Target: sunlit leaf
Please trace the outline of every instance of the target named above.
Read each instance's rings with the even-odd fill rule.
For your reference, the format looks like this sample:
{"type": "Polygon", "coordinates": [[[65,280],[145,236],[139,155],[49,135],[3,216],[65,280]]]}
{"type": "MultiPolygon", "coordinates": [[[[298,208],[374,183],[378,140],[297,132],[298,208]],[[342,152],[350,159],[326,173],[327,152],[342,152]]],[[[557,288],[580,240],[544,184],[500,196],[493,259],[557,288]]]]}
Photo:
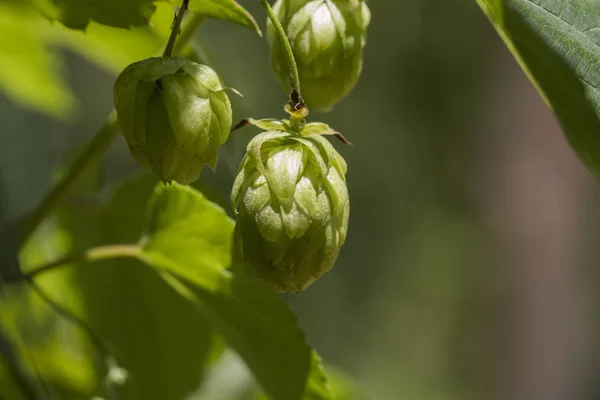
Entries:
{"type": "MultiPolygon", "coordinates": [[[[92,395],[102,379],[96,373],[97,356],[88,336],[78,327],[60,315],[25,283],[14,283],[0,288],[0,348],[3,334],[11,347],[13,357],[19,361],[24,373],[36,383],[35,388],[56,396],[68,397],[92,395]]],[[[25,272],[32,266],[55,260],[98,242],[101,229],[95,223],[98,217],[99,209],[91,204],[87,207],[71,207],[69,212],[60,211],[44,221],[21,251],[19,257],[22,268],[25,272]],[[83,221],[87,219],[91,225],[77,233],[75,237],[67,230],[71,228],[70,221],[83,221]]],[[[35,281],[53,300],[65,305],[71,312],[82,314],[81,290],[74,282],[73,269],[62,268],[35,281]]],[[[101,173],[100,163],[96,160],[85,173],[82,180],[76,183],[65,201],[68,206],[78,195],[86,195],[98,189],[101,173]]],[[[62,164],[54,176],[59,177],[64,171],[62,164]]]]}
{"type": "MultiPolygon", "coordinates": [[[[25,373],[35,378],[37,389],[43,388],[56,396],[66,397],[83,396],[92,393],[100,383],[96,373],[94,349],[85,333],[60,316],[27,285],[23,283],[6,285],[1,294],[0,329],[14,347],[15,356],[21,361],[25,373]]],[[[32,265],[39,265],[62,257],[70,253],[73,247],[70,235],[56,216],[49,219],[39,227],[21,252],[20,258],[22,266],[26,270],[32,265]]],[[[42,289],[49,293],[55,301],[67,305],[71,311],[81,313],[80,291],[73,284],[72,269],[64,268],[40,278],[37,283],[42,289]]],[[[85,237],[80,237],[81,243],[86,242],[92,233],[88,233],[85,237]]],[[[75,212],[80,218],[85,215],[75,212]]]]}
{"type": "MultiPolygon", "coordinates": [[[[90,265],[65,266],[39,277],[37,281],[56,301],[86,321],[106,344],[121,367],[127,371],[127,378],[120,390],[120,399],[132,399],[180,400],[200,383],[206,364],[212,362],[223,348],[220,341],[216,341],[206,321],[196,308],[166,285],[156,272],[135,259],[107,261],[90,265]]],[[[19,342],[19,356],[24,359],[33,356],[41,376],[55,392],[56,398],[90,398],[95,395],[104,395],[103,381],[107,372],[99,349],[91,346],[86,332],[57,314],[28,291],[19,296],[19,284],[14,289],[10,287],[4,292],[8,297],[2,300],[2,327],[12,333],[11,338],[19,342]],[[33,308],[30,298],[37,300],[33,308]]],[[[78,198],[67,198],[68,210],[62,210],[39,229],[20,257],[25,269],[103,243],[134,242],[138,239],[144,223],[145,204],[156,182],[153,178],[142,177],[128,182],[117,190],[106,208],[96,203],[78,202],[78,198]]]]}
{"type": "Polygon", "coordinates": [[[12,101],[59,118],[64,118],[69,116],[73,109],[74,101],[72,94],[60,74],[61,68],[60,60],[55,53],[46,47],[45,41],[40,33],[41,27],[46,26],[47,22],[43,18],[27,8],[23,8],[13,4],[0,2],[0,88],[12,101]]]}
{"type": "Polygon", "coordinates": [[[296,318],[285,303],[266,285],[241,273],[233,274],[230,268],[231,260],[230,256],[233,222],[222,209],[191,188],[174,184],[169,187],[158,187],[150,206],[150,218],[145,236],[142,240],[146,260],[165,273],[166,280],[183,296],[187,297],[223,336],[227,342],[242,358],[265,391],[275,400],[330,399],[319,357],[306,345],[302,331],[297,327],[296,318]]]}

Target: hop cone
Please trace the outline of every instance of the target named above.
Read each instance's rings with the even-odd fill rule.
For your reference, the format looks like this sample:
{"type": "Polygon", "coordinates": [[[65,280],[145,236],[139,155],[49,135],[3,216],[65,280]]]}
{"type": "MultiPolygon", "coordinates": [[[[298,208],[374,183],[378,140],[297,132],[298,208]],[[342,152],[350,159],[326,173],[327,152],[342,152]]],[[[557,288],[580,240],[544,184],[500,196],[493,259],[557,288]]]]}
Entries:
{"type": "MultiPolygon", "coordinates": [[[[362,68],[362,52],[366,39],[366,30],[370,20],[370,11],[363,0],[278,0],[274,6],[274,10],[290,41],[298,67],[303,97],[309,107],[319,110],[328,110],[351,91],[358,81],[362,68]]],[[[274,72],[287,90],[291,90],[288,62],[282,45],[276,35],[273,25],[268,21],[267,32],[271,48],[271,62],[274,72]]]]}
{"type": "Polygon", "coordinates": [[[130,65],[121,73],[114,85],[114,102],[122,132],[135,159],[143,166],[151,169],[164,181],[174,180],[183,184],[191,183],[197,179],[202,168],[207,164],[214,169],[216,165],[218,147],[227,140],[231,126],[231,106],[219,76],[211,68],[180,58],[151,58],[130,65]]]}
{"type": "Polygon", "coordinates": [[[346,163],[327,140],[315,134],[305,136],[281,131],[267,131],[255,137],[249,144],[234,184],[231,198],[237,217],[235,232],[236,245],[244,259],[249,261],[257,275],[281,292],[300,292],[332,267],[346,238],[349,213],[349,199],[345,179],[346,163]]]}

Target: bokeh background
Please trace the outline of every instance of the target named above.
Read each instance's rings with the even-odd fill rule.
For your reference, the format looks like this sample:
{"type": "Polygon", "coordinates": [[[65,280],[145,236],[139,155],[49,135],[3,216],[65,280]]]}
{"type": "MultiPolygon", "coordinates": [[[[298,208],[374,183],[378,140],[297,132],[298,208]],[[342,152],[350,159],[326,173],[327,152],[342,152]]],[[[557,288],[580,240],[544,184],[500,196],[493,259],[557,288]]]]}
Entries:
{"type": "MultiPolygon", "coordinates": [[[[598,241],[600,216],[598,185],[569,148],[556,121],[474,1],[406,0],[371,0],[372,21],[364,54],[364,71],[357,88],[330,113],[309,116],[332,125],[356,145],[352,148],[334,143],[348,162],[348,184],[352,203],[349,236],[335,268],[301,295],[286,296],[310,342],[329,363],[351,377],[367,400],[521,399],[532,400],[600,399],[598,335],[598,241]]],[[[0,93],[0,186],[3,221],[11,221],[34,207],[51,185],[55,168],[86,143],[103,123],[112,106],[112,86],[116,75],[60,43],[52,48],[61,57],[63,74],[78,104],[70,118],[61,121],[28,109],[0,93]]],[[[236,120],[246,117],[284,117],[282,106],[287,98],[270,71],[267,42],[244,28],[209,19],[198,32],[203,60],[218,70],[225,82],[245,95],[233,101],[236,120]]],[[[254,127],[235,132],[221,151],[217,174],[205,170],[201,179],[226,197],[237,167],[254,127]]],[[[120,137],[104,156],[102,182],[107,187],[142,172],[129,155],[120,137]]],[[[248,8],[264,28],[263,12],[256,1],[243,0],[239,3],[248,8]]]]}

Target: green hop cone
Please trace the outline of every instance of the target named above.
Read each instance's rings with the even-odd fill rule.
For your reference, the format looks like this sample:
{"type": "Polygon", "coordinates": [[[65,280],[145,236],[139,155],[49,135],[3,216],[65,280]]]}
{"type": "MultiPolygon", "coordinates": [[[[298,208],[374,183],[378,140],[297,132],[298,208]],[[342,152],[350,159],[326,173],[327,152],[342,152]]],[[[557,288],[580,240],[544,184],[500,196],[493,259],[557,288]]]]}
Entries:
{"type": "MultiPolygon", "coordinates": [[[[278,0],[273,8],[276,15],[283,26],[292,47],[299,73],[303,98],[309,107],[325,111],[329,110],[352,90],[358,81],[362,68],[362,50],[366,41],[366,31],[370,21],[370,12],[364,0],[278,0]]],[[[276,75],[287,90],[291,90],[289,67],[283,46],[275,33],[274,26],[269,21],[267,27],[268,38],[271,45],[271,64],[276,75]]]]}
{"type": "Polygon", "coordinates": [[[316,134],[300,135],[286,131],[271,130],[256,136],[249,144],[234,184],[231,198],[236,215],[235,239],[236,247],[244,259],[249,261],[257,276],[274,286],[280,292],[299,292],[303,290],[333,266],[347,235],[349,211],[349,198],[345,181],[346,163],[327,140],[316,134]]]}
{"type": "Polygon", "coordinates": [[[180,58],[150,58],[130,65],[119,75],[114,86],[114,101],[120,126],[131,153],[141,165],[152,170],[163,180],[168,182],[173,180],[183,184],[191,183],[197,179],[203,167],[207,164],[214,170],[216,166],[218,147],[227,140],[231,126],[232,114],[230,102],[220,78],[211,68],[180,58]]]}

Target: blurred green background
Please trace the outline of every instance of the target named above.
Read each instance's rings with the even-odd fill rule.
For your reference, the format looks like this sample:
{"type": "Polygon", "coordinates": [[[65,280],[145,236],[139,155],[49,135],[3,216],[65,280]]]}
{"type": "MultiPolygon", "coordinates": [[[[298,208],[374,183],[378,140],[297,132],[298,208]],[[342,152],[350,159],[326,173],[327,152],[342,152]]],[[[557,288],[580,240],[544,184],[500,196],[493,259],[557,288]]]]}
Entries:
{"type": "MultiPolygon", "coordinates": [[[[328,123],[355,144],[353,148],[334,143],[348,163],[348,185],[352,203],[349,235],[335,268],[300,295],[286,296],[311,344],[327,362],[350,376],[367,399],[386,400],[514,399],[533,400],[600,399],[598,331],[598,186],[568,147],[552,115],[473,1],[409,0],[371,0],[372,17],[361,80],[356,89],[329,114],[312,114],[310,118],[328,123]]],[[[77,101],[73,113],[61,121],[22,106],[0,93],[0,183],[2,221],[11,221],[34,207],[50,187],[55,169],[93,136],[112,108],[112,87],[117,71],[99,67],[67,40],[58,40],[50,46],[77,101]]],[[[270,71],[267,42],[246,29],[219,21],[207,20],[198,33],[203,59],[219,72],[226,84],[243,92],[244,98],[233,98],[234,119],[284,117],[283,105],[287,98],[270,71]]],[[[221,151],[218,172],[203,171],[201,180],[227,198],[236,169],[254,127],[235,132],[221,151]]],[[[103,157],[102,184],[105,189],[142,172],[130,156],[120,137],[103,157]]],[[[263,11],[255,0],[240,2],[264,25],[263,11]]],[[[140,59],[154,53],[136,46],[140,59]]],[[[9,39],[0,38],[0,67],[3,47],[9,39]]]]}

